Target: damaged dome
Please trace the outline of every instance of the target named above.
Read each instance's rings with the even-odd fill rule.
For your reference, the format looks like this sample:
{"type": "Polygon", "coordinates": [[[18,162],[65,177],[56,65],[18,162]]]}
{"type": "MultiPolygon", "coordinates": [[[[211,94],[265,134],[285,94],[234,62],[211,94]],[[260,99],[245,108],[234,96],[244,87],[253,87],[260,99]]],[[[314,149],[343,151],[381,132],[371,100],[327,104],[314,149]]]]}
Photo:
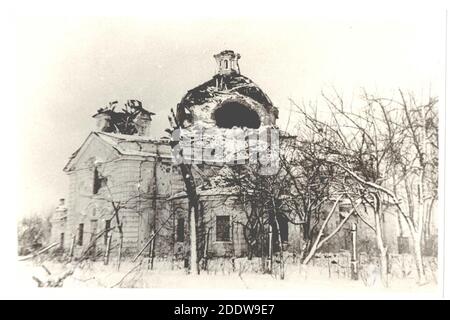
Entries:
{"type": "Polygon", "coordinates": [[[240,74],[238,62],[240,55],[230,50],[226,50],[214,56],[216,59],[218,67],[216,74],[212,79],[188,91],[177,107],[177,117],[180,122],[187,126],[195,123],[205,126],[216,126],[224,128],[240,127],[257,128],[261,125],[275,125],[275,122],[278,117],[278,109],[274,107],[268,96],[250,79],[240,74]]]}

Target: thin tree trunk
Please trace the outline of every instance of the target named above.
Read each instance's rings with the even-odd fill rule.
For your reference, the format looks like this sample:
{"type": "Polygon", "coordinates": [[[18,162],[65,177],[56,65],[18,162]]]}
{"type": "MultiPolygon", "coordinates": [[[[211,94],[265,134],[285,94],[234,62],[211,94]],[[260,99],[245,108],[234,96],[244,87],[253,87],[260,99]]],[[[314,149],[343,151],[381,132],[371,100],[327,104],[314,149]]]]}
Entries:
{"type": "Polygon", "coordinates": [[[278,221],[278,217],[276,215],[275,220],[275,221],[278,233],[278,240],[280,248],[280,276],[281,280],[284,280],[285,274],[284,266],[283,247],[282,239],[281,234],[280,226],[278,221]]]}
{"type": "Polygon", "coordinates": [[[109,236],[108,234],[107,242],[105,250],[104,263],[104,265],[108,265],[109,264],[110,250],[111,242],[112,238],[112,234],[110,234],[109,236]]]}
{"type": "Polygon", "coordinates": [[[414,254],[416,264],[416,268],[418,276],[418,283],[420,284],[424,284],[425,282],[425,273],[423,264],[422,247],[421,239],[422,241],[421,233],[417,232],[413,234],[413,238],[414,254]]]}
{"type": "Polygon", "coordinates": [[[70,261],[72,261],[74,254],[76,239],[75,235],[72,236],[72,237],[70,249],[69,254],[70,261]]]}
{"type": "Polygon", "coordinates": [[[155,253],[154,254],[155,243],[156,233],[155,235],[154,230],[151,235],[151,239],[152,238],[150,245],[149,243],[149,256],[148,265],[148,269],[153,270],[153,266],[155,253]]]}
{"type": "MultiPolygon", "coordinates": [[[[405,219],[407,223],[413,242],[414,259],[415,259],[417,275],[419,284],[424,283],[424,276],[425,274],[423,265],[422,246],[422,229],[418,228],[416,230],[415,226],[414,221],[403,212],[402,211],[402,215],[405,219]]],[[[401,210],[401,209],[398,205],[398,209],[401,210]]]]}
{"type": "Polygon", "coordinates": [[[271,274],[273,270],[273,229],[271,225],[269,223],[269,254],[269,270],[271,274]]]}
{"type": "Polygon", "coordinates": [[[260,242],[261,260],[261,265],[263,273],[266,273],[266,260],[264,244],[264,232],[261,232],[259,238],[260,238],[260,242]]]}
{"type": "MultiPolygon", "coordinates": [[[[170,201],[170,208],[173,217],[172,220],[172,249],[171,266],[171,270],[174,270],[175,260],[176,248],[176,217],[174,213],[173,214],[174,210],[172,206],[172,204],[170,201]]],[[[184,227],[183,228],[184,230],[184,227]]]]}
{"type": "Polygon", "coordinates": [[[235,260],[236,256],[235,251],[235,244],[234,227],[234,221],[232,217],[231,226],[231,238],[232,256],[231,262],[232,264],[232,269],[234,273],[235,271],[235,260]]]}
{"type": "Polygon", "coordinates": [[[181,172],[185,185],[189,203],[189,213],[190,235],[190,274],[193,275],[200,273],[198,261],[197,246],[197,218],[200,217],[199,202],[199,197],[197,193],[195,180],[193,176],[191,166],[183,163],[181,163],[180,166],[181,172]]]}
{"type": "Polygon", "coordinates": [[[197,235],[196,220],[195,213],[192,207],[191,207],[189,211],[190,229],[190,273],[191,275],[195,275],[199,274],[199,271],[197,267],[198,263],[197,258],[197,235]]]}
{"type": "MultiPolygon", "coordinates": [[[[314,256],[316,252],[321,246],[324,242],[325,241],[321,241],[325,228],[334,212],[342,197],[343,196],[339,196],[337,200],[336,200],[321,227],[317,236],[315,240],[312,244],[310,251],[302,262],[302,264],[308,264],[310,261],[314,256]]],[[[345,222],[347,220],[344,220],[344,224],[345,222]]]]}
{"type": "Polygon", "coordinates": [[[422,153],[418,145],[416,144],[419,155],[423,155],[419,158],[421,165],[421,169],[419,182],[418,187],[418,203],[419,207],[417,221],[417,228],[413,234],[414,254],[416,262],[416,266],[418,275],[418,280],[419,284],[423,284],[425,281],[425,275],[423,263],[422,248],[422,238],[426,216],[425,193],[425,189],[426,181],[425,183],[426,166],[428,161],[427,157],[428,157],[427,147],[428,145],[425,118],[424,108],[421,106],[421,124],[420,129],[422,153]]]}
{"type": "Polygon", "coordinates": [[[382,228],[380,213],[378,208],[375,208],[374,211],[375,224],[376,240],[377,246],[379,250],[380,256],[380,271],[381,279],[384,285],[388,287],[388,269],[387,248],[384,244],[382,228]]]}
{"type": "Polygon", "coordinates": [[[204,248],[203,257],[204,264],[203,265],[203,270],[207,271],[208,269],[208,255],[210,234],[211,228],[208,228],[208,230],[206,236],[204,248]]]}
{"type": "Polygon", "coordinates": [[[425,172],[425,168],[422,168],[419,185],[419,198],[418,196],[419,203],[418,226],[416,231],[413,236],[414,237],[413,241],[414,245],[414,254],[416,262],[416,266],[418,274],[418,280],[419,284],[423,284],[425,281],[425,275],[423,263],[422,248],[422,237],[424,228],[424,224],[426,217],[426,207],[424,199],[425,172]]]}
{"type": "MultiPolygon", "coordinates": [[[[312,245],[310,250],[309,251],[309,252],[303,261],[302,264],[308,264],[312,258],[313,258],[315,254],[318,249],[318,241],[315,241],[312,245]]],[[[323,235],[319,234],[317,239],[321,239],[319,238],[323,235]]]]}
{"type": "Polygon", "coordinates": [[[120,270],[121,260],[123,244],[123,234],[124,233],[120,232],[119,240],[119,244],[117,260],[117,270],[120,270]]]}

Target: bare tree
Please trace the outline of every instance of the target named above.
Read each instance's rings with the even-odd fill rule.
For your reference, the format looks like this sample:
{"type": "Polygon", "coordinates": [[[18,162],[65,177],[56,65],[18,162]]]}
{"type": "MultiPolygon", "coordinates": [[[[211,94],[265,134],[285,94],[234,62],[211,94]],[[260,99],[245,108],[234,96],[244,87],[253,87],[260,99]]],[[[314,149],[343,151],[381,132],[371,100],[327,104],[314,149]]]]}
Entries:
{"type": "Polygon", "coordinates": [[[289,142],[281,155],[281,160],[282,166],[289,178],[290,184],[290,197],[297,200],[289,203],[293,205],[290,211],[290,223],[296,222],[302,226],[302,231],[304,244],[301,247],[301,259],[302,263],[308,263],[325,241],[320,242],[327,224],[335,210],[335,205],[327,215],[327,219],[322,219],[323,214],[326,210],[327,204],[336,197],[341,200],[342,194],[338,195],[333,187],[336,180],[337,172],[323,160],[323,150],[321,146],[310,140],[306,140],[303,136],[299,136],[294,140],[289,142]]]}
{"type": "Polygon", "coordinates": [[[382,166],[386,152],[384,144],[378,143],[379,135],[378,127],[374,121],[375,117],[373,111],[369,108],[361,110],[360,114],[356,114],[345,108],[344,101],[341,96],[336,93],[333,97],[322,94],[328,108],[328,117],[322,116],[323,120],[318,116],[316,107],[296,105],[303,119],[304,126],[302,128],[307,131],[306,139],[311,143],[321,146],[322,151],[319,155],[323,161],[333,166],[336,171],[340,171],[341,183],[334,183],[334,189],[338,192],[345,192],[352,202],[361,201],[362,205],[371,207],[374,217],[375,232],[377,245],[380,253],[381,270],[382,278],[387,281],[387,249],[383,235],[383,223],[382,196],[379,189],[369,187],[377,183],[383,178],[382,166]]]}
{"type": "Polygon", "coordinates": [[[417,271],[419,282],[423,283],[425,274],[422,257],[424,236],[427,232],[426,226],[430,224],[431,215],[438,197],[438,130],[437,99],[432,97],[421,103],[417,101],[414,95],[410,93],[406,94],[400,89],[396,98],[387,99],[379,98],[365,94],[365,100],[371,105],[380,109],[383,116],[380,121],[387,127],[383,138],[392,141],[391,148],[387,149],[387,156],[388,160],[387,173],[391,177],[389,183],[392,187],[388,194],[407,225],[412,239],[417,271]]]}
{"type": "Polygon", "coordinates": [[[287,193],[290,189],[289,184],[288,175],[284,174],[280,167],[274,175],[264,175],[260,174],[259,165],[238,165],[230,166],[223,176],[224,185],[234,188],[235,202],[246,214],[246,220],[239,222],[243,227],[244,234],[248,247],[248,254],[250,258],[256,255],[261,256],[264,264],[265,257],[269,257],[270,266],[268,271],[272,271],[272,256],[276,251],[279,255],[280,271],[281,278],[284,279],[284,268],[283,245],[282,224],[286,224],[288,220],[288,208],[291,207],[288,203],[290,199],[287,193]]]}
{"type": "Polygon", "coordinates": [[[305,120],[307,130],[328,151],[324,155],[325,161],[346,173],[346,188],[351,188],[354,194],[362,198],[364,207],[370,207],[374,217],[374,229],[380,256],[382,278],[387,281],[387,255],[388,249],[385,243],[383,227],[383,215],[388,208],[396,208],[407,223],[411,235],[414,241],[414,249],[419,281],[422,282],[424,276],[421,248],[425,222],[437,198],[437,117],[435,107],[437,100],[431,97],[426,104],[417,104],[412,94],[407,97],[399,90],[400,100],[376,98],[364,92],[362,99],[363,105],[354,112],[350,105],[345,105],[343,97],[335,92],[333,96],[322,94],[328,109],[328,120],[319,119],[316,112],[297,105],[298,110],[305,120]],[[416,181],[417,191],[411,187],[412,181],[416,181]]]}
{"type": "Polygon", "coordinates": [[[343,175],[343,170],[336,169],[326,161],[325,156],[327,150],[320,144],[315,141],[306,140],[301,137],[291,137],[283,143],[280,155],[280,167],[274,174],[268,176],[259,174],[258,167],[246,165],[230,167],[224,178],[228,186],[234,186],[237,196],[236,201],[246,214],[246,219],[243,225],[250,256],[261,253],[263,259],[265,254],[264,246],[265,238],[269,237],[269,244],[268,257],[272,255],[272,241],[269,236],[274,235],[276,250],[280,256],[282,270],[284,269],[282,229],[281,223],[289,223],[302,226],[304,243],[302,247],[300,260],[305,264],[309,263],[319,249],[339,232],[351,216],[355,215],[355,209],[348,212],[338,225],[329,224],[333,216],[337,214],[337,207],[343,198],[354,196],[355,208],[361,204],[361,200],[352,194],[341,182],[343,175]]]}
{"type": "Polygon", "coordinates": [[[51,217],[54,211],[50,210],[46,210],[48,211],[38,214],[36,213],[32,215],[26,216],[20,219],[17,230],[18,238],[18,245],[19,255],[27,255],[37,250],[41,249],[46,245],[48,245],[50,237],[51,229],[51,217]]]}

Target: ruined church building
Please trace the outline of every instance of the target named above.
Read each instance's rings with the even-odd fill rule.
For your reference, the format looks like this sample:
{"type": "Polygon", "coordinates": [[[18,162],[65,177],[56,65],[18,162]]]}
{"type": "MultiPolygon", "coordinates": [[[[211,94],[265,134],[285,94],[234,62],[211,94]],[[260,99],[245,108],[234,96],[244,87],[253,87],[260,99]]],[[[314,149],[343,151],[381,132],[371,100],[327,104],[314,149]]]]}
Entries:
{"type": "MultiPolygon", "coordinates": [[[[109,239],[112,252],[118,247],[119,235],[114,209],[120,210],[120,221],[123,232],[123,254],[136,254],[156,232],[153,252],[156,257],[182,259],[188,256],[189,241],[188,201],[184,192],[185,186],[177,165],[173,163],[171,146],[168,138],[155,139],[148,136],[153,113],[143,110],[137,120],[137,130],[132,134],[118,133],[111,125],[113,115],[110,111],[101,109],[94,117],[98,128],[89,134],[78,150],[74,152],[64,168],[69,180],[69,192],[66,203],[62,198],[52,222],[52,237],[67,253],[70,249],[77,258],[100,231],[107,230],[95,243],[95,252],[104,252],[109,239]]],[[[225,132],[235,127],[259,128],[263,126],[276,127],[278,111],[269,98],[253,81],[241,74],[239,64],[240,55],[230,50],[214,55],[218,68],[212,79],[188,91],[176,108],[176,120],[187,128],[193,127],[216,128],[225,132]]],[[[213,257],[234,256],[238,257],[247,255],[247,247],[241,222],[246,216],[233,203],[232,191],[209,184],[208,188],[199,191],[200,202],[203,209],[202,224],[198,240],[203,254],[213,257]]],[[[286,222],[280,228],[287,250],[299,251],[300,226],[286,222]]],[[[195,178],[214,177],[217,167],[202,164],[193,166],[195,178]]],[[[346,249],[345,229],[341,238],[337,237],[341,249],[346,249]]]]}

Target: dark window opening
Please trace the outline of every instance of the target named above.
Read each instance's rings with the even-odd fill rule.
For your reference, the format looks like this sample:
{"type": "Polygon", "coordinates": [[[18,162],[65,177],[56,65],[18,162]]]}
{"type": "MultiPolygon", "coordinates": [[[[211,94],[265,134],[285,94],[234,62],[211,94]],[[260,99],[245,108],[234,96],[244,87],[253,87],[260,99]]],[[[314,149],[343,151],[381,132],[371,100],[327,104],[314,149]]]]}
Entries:
{"type": "Polygon", "coordinates": [[[228,69],[228,60],[226,60],[224,61],[225,65],[225,69],[228,69]]]}
{"type": "Polygon", "coordinates": [[[65,234],[63,233],[61,233],[60,236],[60,249],[63,249],[64,247],[65,234]]]}
{"type": "Polygon", "coordinates": [[[104,242],[105,246],[107,245],[109,234],[109,230],[111,227],[111,220],[105,220],[105,229],[104,242]]]}
{"type": "Polygon", "coordinates": [[[84,224],[79,224],[78,231],[78,245],[81,246],[83,245],[84,227],[84,224]]]}
{"type": "Polygon", "coordinates": [[[409,242],[409,238],[407,237],[399,236],[397,237],[398,247],[398,253],[401,254],[408,254],[410,253],[409,242]]]}
{"type": "Polygon", "coordinates": [[[252,128],[259,128],[261,124],[259,116],[255,111],[239,103],[235,102],[229,102],[225,103],[214,112],[214,118],[218,127],[223,128],[243,127],[252,128]]]}
{"type": "Polygon", "coordinates": [[[345,218],[350,212],[351,210],[351,206],[347,204],[342,204],[344,205],[339,205],[339,209],[338,207],[339,213],[339,217],[340,221],[338,222],[342,222],[345,218]]]}
{"type": "Polygon", "coordinates": [[[281,244],[284,245],[288,243],[289,235],[289,231],[288,220],[283,216],[278,216],[276,222],[274,217],[271,224],[272,228],[272,248],[273,252],[279,252],[281,247],[280,245],[280,241],[281,239],[281,244]]]}
{"type": "Polygon", "coordinates": [[[289,235],[288,220],[284,218],[279,218],[278,221],[280,229],[280,234],[281,240],[283,243],[288,242],[289,235]]]}
{"type": "Polygon", "coordinates": [[[95,169],[94,167],[94,175],[93,190],[93,194],[98,194],[99,190],[103,187],[105,187],[107,182],[107,178],[102,176],[101,175],[96,167],[95,169]]]}
{"type": "Polygon", "coordinates": [[[344,228],[343,250],[350,250],[351,248],[351,230],[348,228],[344,228]]]}
{"type": "Polygon", "coordinates": [[[231,238],[230,233],[230,217],[228,216],[217,216],[216,219],[216,241],[230,241],[231,238]]]}
{"type": "Polygon", "coordinates": [[[184,218],[179,218],[177,221],[176,236],[177,242],[184,242],[185,240],[185,233],[184,226],[185,222],[184,218]]]}

